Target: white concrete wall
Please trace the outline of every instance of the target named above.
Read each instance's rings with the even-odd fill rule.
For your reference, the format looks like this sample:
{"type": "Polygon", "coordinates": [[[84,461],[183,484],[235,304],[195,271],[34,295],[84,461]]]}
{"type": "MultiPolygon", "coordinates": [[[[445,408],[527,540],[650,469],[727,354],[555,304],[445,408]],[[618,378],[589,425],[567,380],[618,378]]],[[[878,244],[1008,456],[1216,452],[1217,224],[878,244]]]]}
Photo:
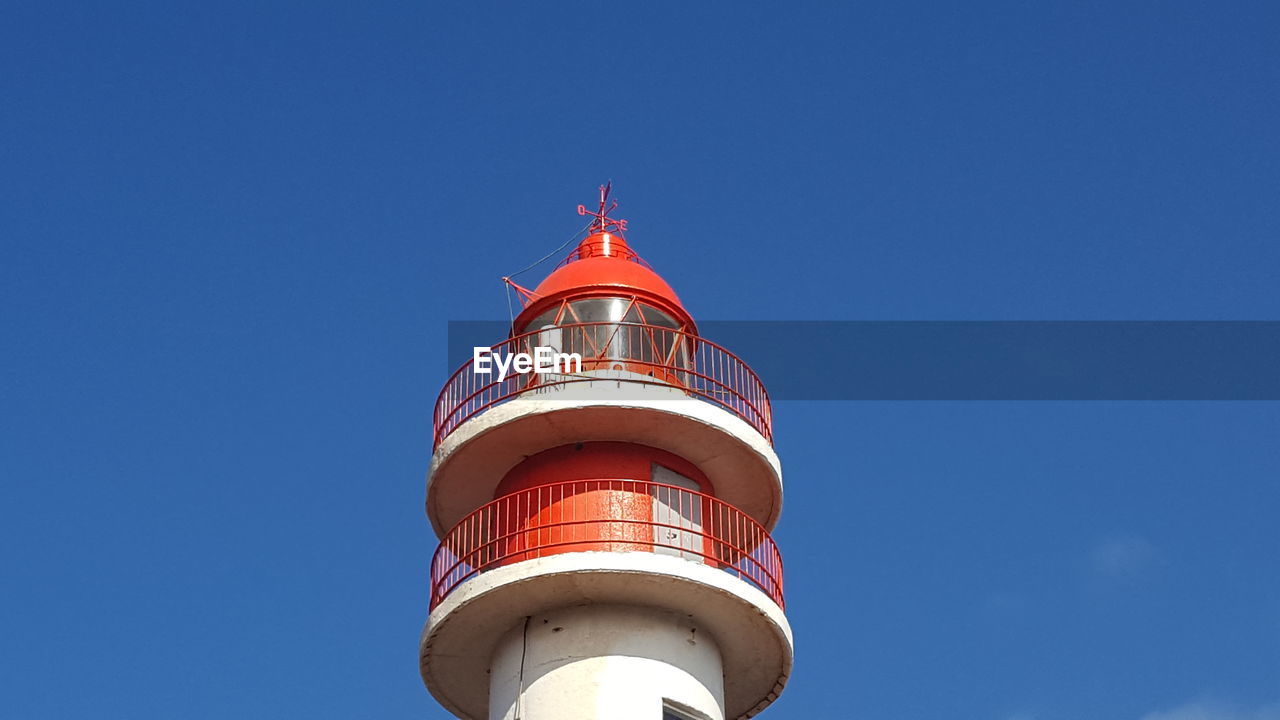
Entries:
{"type": "Polygon", "coordinates": [[[462,583],[433,610],[423,632],[420,649],[422,675],[430,691],[447,710],[466,720],[490,719],[490,690],[496,650],[526,615],[542,617],[561,608],[580,606],[639,606],[667,613],[696,625],[692,640],[709,635],[718,646],[723,668],[724,717],[735,720],[754,716],[779,697],[791,674],[794,654],[792,634],[782,609],[753,585],[726,572],[681,558],[645,552],[572,552],[524,561],[486,571],[462,583]]]}
{"type": "Polygon", "coordinates": [[[710,633],[686,616],[667,611],[633,606],[590,604],[537,614],[511,628],[497,645],[491,664],[489,720],[660,720],[664,698],[701,714],[710,720],[724,720],[723,668],[720,650],[710,633]]]}

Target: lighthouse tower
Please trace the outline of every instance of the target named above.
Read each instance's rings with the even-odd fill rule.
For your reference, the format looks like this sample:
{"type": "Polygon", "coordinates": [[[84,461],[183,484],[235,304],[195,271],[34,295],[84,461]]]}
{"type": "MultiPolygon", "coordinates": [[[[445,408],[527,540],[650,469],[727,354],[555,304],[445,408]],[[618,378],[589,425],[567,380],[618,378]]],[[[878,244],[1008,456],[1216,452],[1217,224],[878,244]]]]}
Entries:
{"type": "Polygon", "coordinates": [[[610,219],[606,186],[597,212],[579,206],[579,214],[594,216],[586,238],[533,291],[514,285],[524,302],[507,338],[485,354],[490,363],[468,362],[448,379],[435,403],[434,450],[427,482],[426,512],[440,541],[431,564],[430,612],[420,644],[421,673],[430,692],[449,712],[474,720],[729,720],[754,716],[776,699],[791,672],[794,645],[784,611],[782,561],[769,532],[778,520],[782,500],[781,467],[772,446],[771,413],[766,389],[749,367],[728,350],[699,336],[695,322],[670,286],[624,240],[625,221],[610,219]]]}

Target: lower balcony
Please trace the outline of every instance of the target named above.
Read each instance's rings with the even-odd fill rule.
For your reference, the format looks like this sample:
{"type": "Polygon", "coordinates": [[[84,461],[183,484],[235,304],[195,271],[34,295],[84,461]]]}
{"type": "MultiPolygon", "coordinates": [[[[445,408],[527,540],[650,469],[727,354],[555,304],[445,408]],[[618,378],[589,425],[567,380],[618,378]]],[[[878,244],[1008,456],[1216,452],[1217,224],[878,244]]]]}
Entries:
{"type": "Polygon", "coordinates": [[[598,479],[560,482],[519,491],[489,502],[464,518],[444,536],[433,558],[431,572],[431,605],[433,609],[459,586],[484,572],[530,560],[578,552],[645,553],[664,555],[725,571],[755,586],[780,608],[784,608],[782,562],[776,545],[764,527],[738,509],[714,497],[677,486],[637,480],[598,479]]]}

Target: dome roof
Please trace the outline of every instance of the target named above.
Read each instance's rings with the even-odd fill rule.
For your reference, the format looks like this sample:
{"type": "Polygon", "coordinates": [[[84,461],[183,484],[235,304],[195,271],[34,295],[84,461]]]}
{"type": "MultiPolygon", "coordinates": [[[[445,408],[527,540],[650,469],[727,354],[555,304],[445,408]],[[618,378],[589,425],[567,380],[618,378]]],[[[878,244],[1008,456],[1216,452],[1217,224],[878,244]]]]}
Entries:
{"type": "Polygon", "coordinates": [[[596,232],[587,237],[567,258],[530,293],[530,301],[516,320],[517,328],[546,309],[566,299],[607,296],[622,297],[637,297],[671,314],[692,327],[692,319],[669,284],[629,247],[620,233],[596,232]]]}

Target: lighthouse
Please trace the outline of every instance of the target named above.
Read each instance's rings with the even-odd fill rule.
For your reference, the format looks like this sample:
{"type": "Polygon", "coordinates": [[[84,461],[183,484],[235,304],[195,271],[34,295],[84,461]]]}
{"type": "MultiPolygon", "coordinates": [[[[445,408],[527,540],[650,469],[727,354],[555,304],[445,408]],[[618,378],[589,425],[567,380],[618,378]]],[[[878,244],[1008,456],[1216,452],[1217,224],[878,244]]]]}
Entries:
{"type": "MultiPolygon", "coordinates": [[[[434,447],[427,482],[426,513],[440,542],[430,565],[430,613],[420,640],[420,672],[429,691],[449,712],[471,720],[728,720],[756,716],[779,696],[792,670],[794,642],[784,611],[782,559],[771,535],[782,506],[781,467],[773,446],[771,407],[765,387],[751,369],[729,350],[704,337],[672,287],[629,246],[624,220],[613,219],[607,185],[594,211],[579,205],[579,214],[592,217],[583,241],[533,290],[511,283],[523,304],[506,339],[478,352],[445,382],[434,407],[434,447]],[[566,362],[531,363],[528,358],[558,358],[566,362]]],[[[681,278],[694,283],[698,272],[689,268],[681,278]]]]}

